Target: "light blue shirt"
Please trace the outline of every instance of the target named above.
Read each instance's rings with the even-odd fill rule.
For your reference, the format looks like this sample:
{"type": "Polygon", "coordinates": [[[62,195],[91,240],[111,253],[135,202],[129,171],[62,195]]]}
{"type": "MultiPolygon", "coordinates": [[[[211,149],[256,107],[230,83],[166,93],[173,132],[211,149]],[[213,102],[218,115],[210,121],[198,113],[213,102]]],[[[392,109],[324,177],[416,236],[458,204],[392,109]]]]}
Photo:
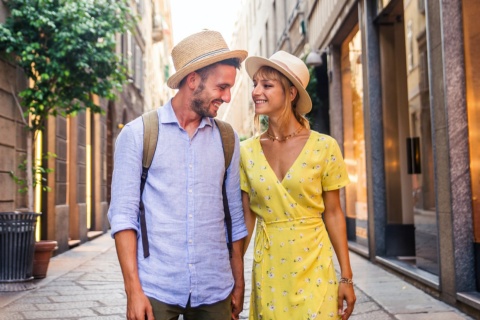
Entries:
{"type": "MultiPolygon", "coordinates": [[[[222,192],[222,186],[225,169],[224,156],[220,133],[212,118],[203,118],[195,134],[190,138],[185,130],[181,128],[169,101],[164,107],[157,109],[160,118],[158,143],[145,186],[143,197],[150,250],[150,256],[144,260],[139,221],[139,210],[140,180],[142,168],[143,133],[143,121],[140,117],[127,124],[122,130],[116,141],[111,203],[108,214],[111,226],[112,236],[121,230],[132,229],[137,232],[138,248],[137,255],[140,281],[146,295],[165,303],[185,307],[191,294],[191,307],[219,302],[229,296],[234,285],[226,241],[222,192]]],[[[239,177],[239,137],[235,134],[236,143],[232,161],[227,171],[226,188],[232,220],[232,241],[243,239],[247,234],[243,214],[239,177]]]]}

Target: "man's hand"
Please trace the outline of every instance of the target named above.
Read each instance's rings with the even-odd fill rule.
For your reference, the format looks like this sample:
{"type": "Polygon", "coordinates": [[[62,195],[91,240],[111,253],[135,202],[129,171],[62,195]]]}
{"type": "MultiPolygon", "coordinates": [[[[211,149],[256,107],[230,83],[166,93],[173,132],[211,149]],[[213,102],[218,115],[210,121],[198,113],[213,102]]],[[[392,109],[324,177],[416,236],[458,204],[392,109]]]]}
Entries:
{"type": "Polygon", "coordinates": [[[127,320],[154,320],[153,310],[150,302],[143,292],[137,292],[133,294],[127,294],[127,320]]]}
{"type": "Polygon", "coordinates": [[[231,295],[232,315],[231,319],[233,320],[237,320],[239,319],[239,315],[242,311],[243,309],[244,295],[244,287],[242,288],[235,286],[233,290],[231,295]]]}
{"type": "Polygon", "coordinates": [[[137,258],[136,254],[137,250],[137,241],[136,232],[133,230],[123,230],[115,234],[115,243],[118,257],[124,280],[125,290],[127,297],[127,313],[126,315],[128,320],[154,320],[153,312],[151,304],[142,289],[138,273],[137,258]]]}
{"type": "Polygon", "coordinates": [[[234,286],[231,294],[232,314],[232,319],[235,320],[239,319],[239,315],[243,308],[244,295],[245,287],[244,272],[244,268],[243,255],[244,251],[243,247],[245,238],[234,242],[233,241],[232,250],[232,257],[230,260],[231,267],[234,280],[234,286]]]}

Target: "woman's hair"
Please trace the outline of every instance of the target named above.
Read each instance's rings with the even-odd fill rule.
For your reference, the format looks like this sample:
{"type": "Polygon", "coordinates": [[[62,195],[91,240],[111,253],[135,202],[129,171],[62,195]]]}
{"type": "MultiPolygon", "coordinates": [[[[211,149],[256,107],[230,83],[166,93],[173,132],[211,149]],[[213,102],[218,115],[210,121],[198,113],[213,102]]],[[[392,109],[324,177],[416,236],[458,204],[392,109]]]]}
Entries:
{"type": "MultiPolygon", "coordinates": [[[[295,117],[300,124],[305,128],[310,129],[310,127],[308,119],[297,111],[296,105],[299,99],[299,94],[297,88],[297,94],[293,101],[290,101],[289,96],[290,89],[293,85],[288,78],[281,73],[275,69],[267,66],[261,66],[253,76],[253,78],[258,77],[270,80],[274,80],[279,82],[285,94],[284,109],[280,121],[280,126],[284,125],[288,122],[292,113],[295,117]],[[293,112],[289,113],[290,109],[293,112]]],[[[254,120],[255,125],[257,132],[261,132],[260,125],[260,115],[256,114],[254,120]]]]}

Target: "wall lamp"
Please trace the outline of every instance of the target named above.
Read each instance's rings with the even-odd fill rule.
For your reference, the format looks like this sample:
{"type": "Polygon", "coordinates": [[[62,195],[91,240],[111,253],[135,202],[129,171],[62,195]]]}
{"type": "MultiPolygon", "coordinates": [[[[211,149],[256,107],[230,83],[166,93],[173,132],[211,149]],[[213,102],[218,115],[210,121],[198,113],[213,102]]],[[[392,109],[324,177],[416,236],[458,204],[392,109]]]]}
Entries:
{"type": "Polygon", "coordinates": [[[320,66],[323,64],[321,54],[319,51],[315,50],[312,50],[307,56],[305,62],[307,65],[308,66],[312,66],[317,67],[315,66],[320,66]]]}

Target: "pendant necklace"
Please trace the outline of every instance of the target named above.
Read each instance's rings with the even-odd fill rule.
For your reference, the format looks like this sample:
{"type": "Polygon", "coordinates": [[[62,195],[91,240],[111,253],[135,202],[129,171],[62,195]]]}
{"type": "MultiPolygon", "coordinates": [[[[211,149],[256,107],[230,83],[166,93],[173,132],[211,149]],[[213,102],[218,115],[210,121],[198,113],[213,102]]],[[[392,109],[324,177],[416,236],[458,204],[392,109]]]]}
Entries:
{"type": "Polygon", "coordinates": [[[299,126],[299,128],[297,130],[292,133],[281,138],[277,136],[271,135],[269,131],[267,129],[266,133],[269,139],[273,142],[275,141],[284,142],[298,134],[298,133],[302,131],[303,127],[304,126],[299,126]]]}

